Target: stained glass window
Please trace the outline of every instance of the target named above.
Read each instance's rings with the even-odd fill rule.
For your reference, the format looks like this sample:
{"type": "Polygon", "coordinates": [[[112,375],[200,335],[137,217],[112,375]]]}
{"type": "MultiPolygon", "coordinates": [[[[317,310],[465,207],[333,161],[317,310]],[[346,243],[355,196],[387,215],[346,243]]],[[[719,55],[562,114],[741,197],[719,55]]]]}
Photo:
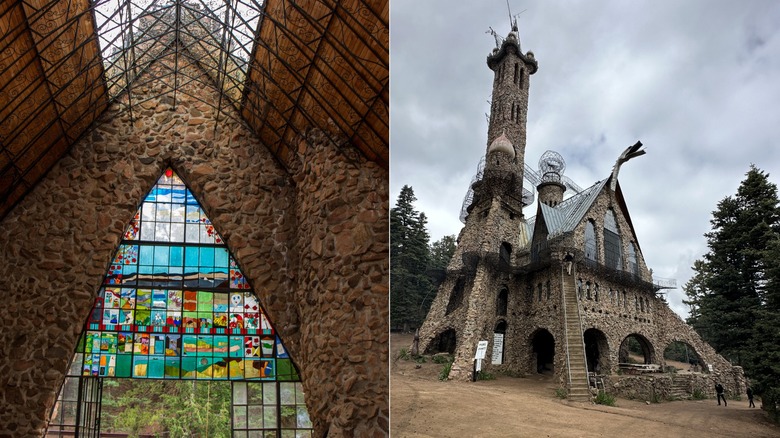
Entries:
{"type": "MultiPolygon", "coordinates": [[[[126,230],[89,316],[75,359],[80,362],[81,374],[87,376],[166,379],[264,380],[278,386],[282,382],[300,382],[299,375],[281,340],[226,245],[191,192],[172,169],[167,169],[146,197],[126,230]]],[[[300,393],[296,409],[306,409],[300,393]]]]}

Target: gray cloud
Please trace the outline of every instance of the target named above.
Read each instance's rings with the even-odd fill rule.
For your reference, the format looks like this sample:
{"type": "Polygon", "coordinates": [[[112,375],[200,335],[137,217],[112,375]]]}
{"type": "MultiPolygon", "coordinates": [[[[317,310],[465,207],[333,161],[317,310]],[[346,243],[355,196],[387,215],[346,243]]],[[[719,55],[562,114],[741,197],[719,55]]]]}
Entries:
{"type": "MultiPolygon", "coordinates": [[[[751,163],[770,173],[770,179],[780,183],[780,150],[775,142],[780,121],[780,4],[773,1],[604,1],[512,2],[512,7],[527,8],[518,18],[522,48],[534,52],[540,69],[531,79],[526,160],[535,169],[540,155],[549,149],[559,151],[567,162],[566,174],[584,188],[608,175],[617,155],[627,146],[641,139],[649,153],[625,165],[619,177],[646,262],[659,277],[677,278],[679,288],[668,293],[671,307],[682,315],[686,314],[681,287],[691,275],[690,266],[708,250],[703,235],[718,201],[735,193],[751,163]]],[[[417,207],[428,215],[432,239],[460,232],[459,209],[478,161],[484,155],[492,75],[484,60],[495,44],[486,32],[491,25],[502,36],[510,30],[505,0],[476,2],[393,0],[391,6],[391,196],[395,199],[404,184],[412,186],[418,198],[417,207]]]]}

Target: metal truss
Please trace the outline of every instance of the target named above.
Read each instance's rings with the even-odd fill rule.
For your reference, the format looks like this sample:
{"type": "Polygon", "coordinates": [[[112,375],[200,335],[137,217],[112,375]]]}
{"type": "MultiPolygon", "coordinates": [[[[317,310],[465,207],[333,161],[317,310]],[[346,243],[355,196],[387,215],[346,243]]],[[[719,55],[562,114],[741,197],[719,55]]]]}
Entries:
{"type": "Polygon", "coordinates": [[[338,144],[348,142],[360,149],[366,157],[387,169],[389,150],[389,15],[388,1],[350,0],[11,0],[0,2],[0,218],[4,217],[74,143],[87,132],[109,105],[129,113],[132,120],[135,105],[160,96],[139,96],[133,89],[162,78],[173,87],[168,92],[176,106],[181,94],[214,107],[219,119],[230,119],[247,125],[285,166],[290,164],[297,150],[297,138],[312,127],[319,128],[338,144]],[[220,91],[214,100],[186,91],[191,84],[220,91]],[[195,64],[204,74],[192,74],[182,66],[195,64]],[[165,59],[162,68],[149,68],[153,63],[165,59]]]}

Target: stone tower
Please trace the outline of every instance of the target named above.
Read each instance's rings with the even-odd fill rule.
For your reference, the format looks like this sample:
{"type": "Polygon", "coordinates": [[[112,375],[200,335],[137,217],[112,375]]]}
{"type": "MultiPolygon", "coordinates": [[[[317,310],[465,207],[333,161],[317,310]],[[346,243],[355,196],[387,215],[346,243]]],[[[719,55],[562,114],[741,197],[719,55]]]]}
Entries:
{"type": "Polygon", "coordinates": [[[523,195],[523,181],[529,78],[537,69],[537,63],[532,53],[522,54],[516,25],[504,40],[497,38],[497,46],[487,58],[487,65],[494,73],[491,110],[488,132],[486,155],[471,188],[474,197],[466,208],[467,216],[458,240],[458,247],[449,267],[447,277],[430,311],[441,313],[435,319],[430,316],[421,329],[422,345],[428,345],[436,334],[441,332],[442,324],[453,328],[452,336],[439,336],[436,341],[438,349],[453,350],[456,336],[458,346],[451,376],[464,378],[470,374],[473,355],[478,341],[492,335],[494,328],[486,312],[494,303],[493,291],[501,284],[511,263],[513,249],[526,246],[527,241],[522,208],[530,202],[523,195]],[[456,335],[453,327],[463,327],[456,335]],[[496,269],[499,265],[507,269],[496,269]],[[444,290],[452,291],[449,295],[444,290]]]}
{"type": "Polygon", "coordinates": [[[539,174],[524,175],[529,78],[538,68],[532,52],[521,53],[516,27],[504,39],[496,37],[498,45],[487,58],[488,67],[495,72],[486,153],[461,210],[462,228],[455,253],[443,276],[443,280],[419,334],[420,349],[426,354],[446,352],[454,356],[449,378],[465,380],[471,378],[478,342],[486,340],[488,348],[482,366],[486,372],[507,372],[513,375],[548,374],[567,390],[570,400],[589,401],[596,381],[614,393],[639,386],[650,389],[642,397],[668,393],[673,381],[679,381],[691,391],[710,392],[710,373],[715,373],[732,395],[744,392],[744,374],[712,349],[668,307],[658,290],[670,287],[655,281],[644,259],[618,178],[619,164],[644,153],[639,142],[621,154],[611,175],[584,190],[562,175],[566,165],[560,154],[549,150],[541,156],[539,174]],[[683,376],[648,377],[634,376],[630,373],[665,370],[664,352],[674,343],[682,343],[695,354],[695,369],[683,376]],[[522,209],[533,202],[532,194],[522,186],[524,178],[535,183],[539,201],[534,216],[525,217],[522,209]],[[630,379],[645,379],[640,384],[630,379]]]}

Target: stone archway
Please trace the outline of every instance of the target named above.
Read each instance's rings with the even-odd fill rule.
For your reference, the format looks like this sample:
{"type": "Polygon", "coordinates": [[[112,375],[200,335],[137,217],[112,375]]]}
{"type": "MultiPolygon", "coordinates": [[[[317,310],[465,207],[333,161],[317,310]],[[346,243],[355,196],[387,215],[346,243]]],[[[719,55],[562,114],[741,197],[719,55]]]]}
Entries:
{"type": "Polygon", "coordinates": [[[651,342],[644,336],[633,332],[624,338],[619,347],[618,358],[619,363],[634,363],[649,364],[656,363],[655,351],[651,342]]]}
{"type": "Polygon", "coordinates": [[[684,341],[672,341],[665,348],[663,354],[667,369],[670,367],[674,368],[674,371],[699,372],[708,372],[708,367],[696,350],[688,343],[684,341]]]}
{"type": "Polygon", "coordinates": [[[425,350],[425,354],[434,354],[443,352],[451,354],[455,354],[457,343],[457,334],[454,328],[449,328],[436,335],[429,343],[425,350]]]}
{"type": "Polygon", "coordinates": [[[531,336],[531,342],[533,363],[531,364],[534,370],[539,374],[554,373],[555,340],[552,334],[544,328],[539,328],[531,336]]]}
{"type": "Polygon", "coordinates": [[[600,330],[594,328],[590,328],[583,333],[588,371],[600,374],[607,374],[611,369],[611,362],[609,358],[609,345],[606,335],[600,330]]]}

